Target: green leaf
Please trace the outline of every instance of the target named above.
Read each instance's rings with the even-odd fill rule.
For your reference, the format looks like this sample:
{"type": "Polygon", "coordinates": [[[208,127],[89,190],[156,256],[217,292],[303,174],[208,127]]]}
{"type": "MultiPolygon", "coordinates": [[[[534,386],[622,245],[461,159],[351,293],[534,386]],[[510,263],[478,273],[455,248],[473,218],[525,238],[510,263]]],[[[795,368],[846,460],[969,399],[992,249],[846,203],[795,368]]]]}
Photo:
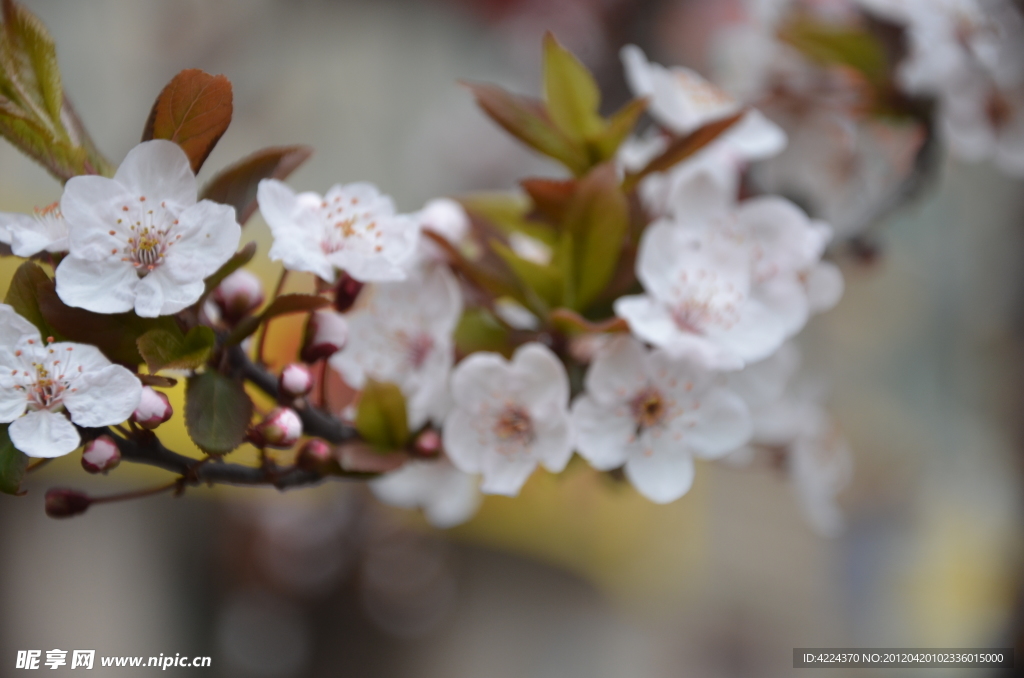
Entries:
{"type": "Polygon", "coordinates": [[[504,260],[523,285],[528,300],[534,295],[544,304],[540,308],[536,302],[529,305],[545,316],[548,308],[558,305],[561,299],[562,282],[559,270],[549,265],[543,265],[520,258],[510,247],[493,238],[490,244],[493,251],[504,260]]]}
{"type": "Polygon", "coordinates": [[[264,148],[250,155],[217,173],[204,187],[200,195],[200,199],[208,199],[235,207],[238,222],[244,225],[257,208],[257,189],[259,181],[270,178],[282,180],[288,176],[311,156],[313,148],[302,145],[264,148]]]}
{"type": "Polygon", "coordinates": [[[150,372],[155,373],[165,369],[196,369],[205,364],[216,343],[216,336],[211,328],[203,326],[195,326],[185,336],[176,327],[173,331],[159,328],[148,331],[137,339],[138,352],[146,362],[150,372]]]}
{"type": "Polygon", "coordinates": [[[9,437],[8,424],[0,424],[0,492],[12,495],[20,495],[25,493],[20,489],[20,485],[29,461],[27,456],[15,448],[9,437]]]}
{"type": "Polygon", "coordinates": [[[143,132],[142,141],[154,139],[167,139],[175,142],[184,150],[190,161],[193,171],[197,173],[220,138],[229,126],[233,111],[233,97],[231,82],[223,75],[214,76],[197,69],[187,69],[178,73],[164,88],[158,96],[152,108],[143,132]]]}
{"type": "Polygon", "coordinates": [[[496,86],[479,84],[467,84],[481,109],[503,128],[528,146],[560,162],[577,175],[586,172],[590,163],[585,146],[569,138],[555,125],[540,101],[510,93],[496,86]]]}
{"type": "Polygon", "coordinates": [[[185,422],[188,433],[193,442],[207,454],[221,455],[232,451],[244,442],[253,412],[253,404],[241,383],[214,371],[208,371],[188,379],[185,392],[185,422]]]}
{"type": "Polygon", "coordinates": [[[879,40],[869,32],[860,29],[823,23],[803,18],[789,22],[779,32],[780,39],[788,43],[812,60],[824,65],[839,64],[855,69],[876,85],[884,85],[888,76],[888,62],[885,49],[879,40]]]}
{"type": "Polygon", "coordinates": [[[508,329],[498,322],[486,309],[476,307],[465,310],[453,334],[453,339],[459,353],[464,355],[481,351],[491,351],[510,357],[513,351],[508,329]]]}
{"type": "Polygon", "coordinates": [[[295,313],[315,311],[331,304],[330,300],[321,296],[301,294],[288,294],[277,297],[258,317],[246,319],[239,323],[225,341],[226,346],[239,343],[256,331],[260,325],[277,316],[295,313]]]}
{"type": "Polygon", "coordinates": [[[405,398],[397,385],[386,382],[378,382],[369,378],[362,391],[359,400],[355,423],[357,430],[364,439],[382,451],[397,449],[405,445],[409,438],[405,398]]]}
{"type": "Polygon", "coordinates": [[[621,145],[634,129],[640,116],[646,111],[649,101],[646,97],[632,100],[626,104],[610,118],[606,128],[591,139],[592,144],[596,147],[598,156],[602,162],[615,158],[621,145]]]}
{"type": "Polygon", "coordinates": [[[571,309],[557,308],[549,313],[548,318],[559,330],[568,335],[583,333],[606,333],[629,332],[629,325],[623,318],[614,317],[598,322],[592,322],[584,318],[571,309]]]}
{"type": "MultiPolygon", "coordinates": [[[[459,202],[470,215],[484,220],[506,235],[517,231],[541,241],[550,246],[555,244],[557,237],[556,232],[551,226],[527,218],[532,208],[530,199],[519,192],[482,192],[460,198],[459,202]]],[[[529,182],[542,180],[525,180],[524,187],[529,182]]]]}
{"type": "Polygon", "coordinates": [[[573,232],[569,229],[564,229],[560,235],[558,244],[554,252],[552,265],[562,273],[563,290],[562,295],[562,303],[566,306],[572,308],[576,307],[577,288],[575,264],[575,253],[576,245],[573,232]]]}
{"type": "Polygon", "coordinates": [[[35,326],[43,337],[53,336],[57,334],[45,320],[39,306],[38,291],[41,287],[52,284],[44,270],[37,264],[27,260],[16,271],[12,279],[4,302],[14,308],[16,312],[35,326]]]}
{"type": "Polygon", "coordinates": [[[237,252],[213,274],[205,280],[205,290],[203,296],[198,303],[202,303],[209,294],[229,275],[248,263],[252,259],[256,252],[257,246],[255,242],[249,242],[237,252]]]}
{"type": "Polygon", "coordinates": [[[607,163],[597,167],[581,180],[566,215],[566,229],[574,234],[576,250],[573,254],[576,285],[574,303],[565,305],[582,311],[599,296],[610,281],[615,271],[624,246],[629,224],[629,209],[627,199],[621,189],[614,164],[607,163]]]}
{"type": "Polygon", "coordinates": [[[11,0],[2,0],[3,27],[0,31],[0,134],[21,151],[43,166],[53,175],[62,181],[79,174],[88,173],[112,174],[111,165],[96,149],[63,92],[53,40],[40,20],[22,5],[11,0]]]}
{"type": "Polygon", "coordinates": [[[58,68],[54,41],[40,20],[23,6],[10,0],[4,0],[3,7],[4,34],[2,44],[3,64],[11,80],[17,79],[17,83],[12,85],[22,105],[33,110],[52,123],[54,131],[63,130],[60,119],[63,100],[63,92],[60,73],[58,68]]]}
{"type": "Polygon", "coordinates": [[[573,54],[560,45],[550,32],[544,37],[544,90],[548,113],[559,129],[570,138],[582,142],[603,130],[605,124],[598,111],[600,104],[600,92],[592,74],[573,54]]]}

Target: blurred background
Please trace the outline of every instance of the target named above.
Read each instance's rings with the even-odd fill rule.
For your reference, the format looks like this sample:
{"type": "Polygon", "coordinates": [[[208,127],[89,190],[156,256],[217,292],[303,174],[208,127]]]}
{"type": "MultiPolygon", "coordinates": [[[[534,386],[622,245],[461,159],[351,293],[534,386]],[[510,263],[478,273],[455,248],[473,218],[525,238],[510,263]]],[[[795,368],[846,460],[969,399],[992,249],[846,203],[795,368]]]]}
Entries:
{"type": "MultiPolygon", "coordinates": [[[[693,491],[669,506],[657,506],[580,464],[556,479],[539,470],[518,498],[489,497],[474,520],[450,531],[434,531],[416,514],[382,506],[361,485],[336,481],[305,492],[195,488],[179,499],[164,497],[95,508],[67,522],[44,517],[44,489],[62,484],[103,493],[155,483],[164,473],[126,464],[104,479],[85,476],[74,453],[30,476],[25,497],[0,496],[0,674],[9,675],[17,649],[96,649],[98,655],[210,655],[213,663],[202,675],[276,678],[343,675],[404,678],[816,676],[817,670],[792,670],[793,647],[1006,647],[1022,638],[1021,390],[1024,193],[1020,184],[988,166],[947,162],[925,194],[892,214],[877,232],[878,256],[844,268],[848,291],[836,309],[813,320],[801,339],[810,373],[829,386],[829,405],[854,450],[854,479],[840,497],[847,528],[836,538],[820,537],[806,524],[784,473],[766,466],[700,465],[693,491]]],[[[522,93],[539,93],[541,36],[549,29],[596,72],[610,111],[629,98],[616,51],[626,41],[641,45],[655,61],[703,66],[701,22],[731,3],[674,0],[24,0],[55,36],[66,88],[101,149],[116,163],[138,141],[153,98],[175,73],[193,67],[227,75],[234,85],[235,120],[202,171],[206,176],[260,146],[309,143],[317,154],[289,180],[298,189],[323,191],[337,181],[372,180],[409,212],[435,196],[514,186],[523,175],[557,175],[557,168],[516,145],[478,112],[458,80],[491,81],[522,93]]],[[[59,185],[5,143],[0,146],[0,210],[25,212],[59,198],[59,185]]],[[[297,343],[298,327],[281,321],[271,331],[270,344],[283,362],[297,343]]],[[[267,251],[270,233],[257,215],[243,234],[267,251]]],[[[187,454],[192,447],[180,425],[164,441],[187,454]]],[[[279,268],[259,256],[256,271],[271,284],[279,268]]],[[[0,293],[15,266],[0,260],[0,293]]]]}

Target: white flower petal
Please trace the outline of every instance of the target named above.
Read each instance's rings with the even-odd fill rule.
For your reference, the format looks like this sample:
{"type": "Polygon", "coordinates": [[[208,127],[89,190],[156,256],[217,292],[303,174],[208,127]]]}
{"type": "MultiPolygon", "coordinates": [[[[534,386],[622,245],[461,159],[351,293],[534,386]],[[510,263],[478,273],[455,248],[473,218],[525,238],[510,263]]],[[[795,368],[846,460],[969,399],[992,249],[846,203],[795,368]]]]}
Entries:
{"type": "Polygon", "coordinates": [[[20,315],[9,305],[0,303],[0,346],[7,347],[12,347],[28,339],[34,339],[38,341],[41,339],[38,329],[27,320],[20,315]]]}
{"type": "Polygon", "coordinates": [[[528,403],[542,403],[546,406],[552,406],[564,410],[568,406],[569,390],[568,378],[564,366],[551,350],[535,341],[519,346],[512,358],[512,373],[521,385],[520,396],[528,403]]]}
{"type": "Polygon", "coordinates": [[[547,469],[553,473],[560,473],[566,466],[571,458],[573,449],[569,415],[562,406],[561,408],[544,407],[543,409],[536,409],[531,412],[531,417],[534,429],[535,439],[531,446],[533,456],[547,469]]]}
{"type": "Polygon", "coordinates": [[[483,446],[480,433],[476,427],[477,417],[465,410],[457,409],[448,415],[444,423],[442,439],[445,451],[452,462],[458,469],[464,472],[473,474],[481,472],[481,457],[483,453],[483,446]]]}
{"type": "Polygon", "coordinates": [[[572,411],[572,420],[575,443],[578,451],[593,467],[599,470],[610,470],[624,465],[631,446],[631,440],[635,435],[636,423],[625,405],[607,407],[596,402],[597,391],[580,396],[575,400],[572,411]]]}
{"type": "Polygon", "coordinates": [[[202,280],[185,283],[174,280],[160,268],[140,279],[135,288],[135,312],[142,317],[154,317],[174,314],[193,304],[202,296],[205,286],[202,280]]]}
{"type": "Polygon", "coordinates": [[[516,456],[507,456],[499,454],[487,454],[482,461],[482,468],[483,480],[480,488],[483,493],[510,496],[516,496],[526,481],[536,468],[537,462],[529,457],[516,456]]]}
{"type": "Polygon", "coordinates": [[[142,393],[142,386],[138,378],[125,368],[117,365],[110,365],[98,371],[92,371],[76,383],[77,390],[64,396],[64,402],[74,422],[80,426],[95,427],[117,424],[127,420],[138,406],[142,393]]]}
{"type": "Polygon", "coordinates": [[[66,416],[39,409],[15,420],[8,429],[11,440],[15,447],[28,456],[38,458],[51,458],[65,455],[75,450],[80,444],[79,434],[66,416]]]}
{"type": "Polygon", "coordinates": [[[680,450],[672,454],[661,454],[638,452],[631,455],[627,461],[624,469],[627,477],[640,493],[652,501],[661,504],[672,502],[684,495],[692,486],[695,470],[692,456],[687,452],[680,450]]]}
{"type": "Polygon", "coordinates": [[[218,270],[237,251],[242,230],[236,220],[234,208],[207,200],[203,200],[183,211],[179,216],[178,234],[182,237],[170,247],[160,269],[181,282],[191,282],[204,279],[218,270]]]}
{"type": "Polygon", "coordinates": [[[181,208],[186,208],[196,203],[197,195],[196,181],[186,154],[175,142],[159,139],[141,143],[128,152],[112,179],[125,188],[136,199],[143,196],[175,204],[181,208]]]}
{"type": "Polygon", "coordinates": [[[474,412],[483,404],[491,401],[500,396],[501,387],[506,383],[510,372],[508,364],[499,354],[487,352],[478,352],[472,354],[459,363],[451,378],[452,394],[457,406],[474,412]]]}
{"type": "Polygon", "coordinates": [[[60,208],[68,227],[69,247],[75,257],[95,261],[101,261],[111,257],[113,251],[122,252],[130,225],[124,221],[125,214],[122,208],[125,204],[137,201],[139,196],[133,196],[118,182],[100,176],[86,175],[73,177],[65,184],[60,208]]]}
{"type": "Polygon", "coordinates": [[[752,422],[747,406],[739,396],[727,389],[718,388],[700,395],[700,409],[691,415],[681,417],[675,421],[673,429],[680,434],[685,445],[704,458],[717,458],[749,442],[752,434],[752,422]]]}
{"type": "Polygon", "coordinates": [[[822,261],[811,268],[806,275],[805,284],[810,311],[815,314],[833,308],[839,301],[844,291],[844,281],[841,271],[834,263],[827,261],[822,261]]]}
{"type": "Polygon", "coordinates": [[[118,313],[132,310],[135,305],[135,289],[140,280],[134,268],[128,263],[105,261],[90,261],[70,256],[65,258],[57,268],[55,276],[57,294],[65,304],[86,309],[98,313],[118,313]]]}
{"type": "Polygon", "coordinates": [[[627,335],[620,335],[613,338],[601,348],[586,375],[585,380],[586,389],[597,401],[605,404],[621,402],[622,398],[634,393],[644,385],[647,377],[646,351],[640,342],[627,335]]]}

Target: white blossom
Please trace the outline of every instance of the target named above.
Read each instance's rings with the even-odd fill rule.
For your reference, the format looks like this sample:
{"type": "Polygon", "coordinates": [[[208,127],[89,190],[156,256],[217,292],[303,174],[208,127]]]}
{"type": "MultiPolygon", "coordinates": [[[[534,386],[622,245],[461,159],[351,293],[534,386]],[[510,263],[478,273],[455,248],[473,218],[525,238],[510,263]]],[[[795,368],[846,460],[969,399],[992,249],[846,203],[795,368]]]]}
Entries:
{"type": "Polygon", "coordinates": [[[406,277],[405,266],[413,255],[419,238],[419,224],[410,216],[397,214],[391,198],[380,193],[374,185],[367,183],[356,183],[332,186],[324,196],[311,192],[296,193],[279,180],[267,179],[261,181],[258,188],[258,204],[274,238],[269,254],[272,261],[282,260],[286,269],[314,273],[329,284],[335,282],[337,270],[341,269],[359,282],[378,282],[402,280],[406,277]]]}
{"type": "Polygon", "coordinates": [[[60,203],[56,202],[44,208],[36,208],[32,214],[0,213],[0,242],[11,246],[11,251],[17,256],[30,257],[45,251],[53,253],[66,252],[69,246],[67,225],[60,208],[60,203]]]}
{"type": "MultiPolygon", "coordinates": [[[[852,474],[852,456],[849,445],[822,405],[822,390],[800,382],[796,379],[800,363],[800,354],[794,345],[787,343],[774,355],[729,376],[729,385],[747,403],[754,421],[751,444],[785,452],[786,468],[802,511],[809,524],[818,532],[831,537],[842,529],[844,519],[835,498],[849,484],[852,474]]],[[[738,462],[753,458],[753,448],[746,448],[733,454],[738,462]]]]}
{"type": "Polygon", "coordinates": [[[330,364],[352,388],[361,389],[368,378],[398,384],[406,399],[410,426],[415,430],[431,419],[440,424],[448,408],[447,382],[454,358],[453,332],[462,312],[462,298],[456,279],[446,267],[437,266],[414,271],[406,281],[374,284],[364,289],[355,308],[347,314],[348,338],[344,348],[330,357],[330,364]]]}
{"type": "Polygon", "coordinates": [[[619,337],[601,349],[586,375],[586,392],[574,401],[572,419],[578,451],[597,469],[608,470],[623,466],[627,477],[640,493],[655,502],[664,503],[676,500],[690,489],[694,477],[694,457],[711,459],[720,457],[746,443],[751,435],[751,420],[745,404],[736,394],[723,387],[714,373],[691,361],[675,359],[662,350],[648,351],[632,337],[619,337]]]}
{"type": "Polygon", "coordinates": [[[9,435],[15,447],[30,457],[55,457],[68,454],[79,446],[80,438],[75,426],[98,427],[121,423],[130,417],[140,401],[142,386],[138,379],[124,367],[112,364],[93,346],[78,343],[43,341],[37,329],[8,306],[0,303],[0,423],[9,423],[9,435]]]}
{"type": "Polygon", "coordinates": [[[204,291],[204,279],[215,272],[237,249],[241,232],[232,207],[205,200],[197,202],[196,180],[184,151],[176,144],[162,139],[142,143],[130,151],[112,179],[96,176],[79,176],[68,179],[60,206],[68,226],[70,252],[56,270],[56,291],[64,303],[99,313],[116,313],[134,310],[140,316],[150,317],[177,313],[197,301],[204,291]]]}
{"type": "Polygon", "coordinates": [[[518,348],[509,362],[495,353],[481,352],[473,354],[461,362],[452,373],[451,384],[454,408],[445,419],[443,433],[444,447],[453,464],[461,471],[484,476],[481,490],[485,493],[515,496],[539,462],[554,474],[563,470],[572,454],[572,441],[568,410],[569,384],[564,366],[549,349],[538,343],[528,343],[518,348]]]}
{"type": "Polygon", "coordinates": [[[821,256],[831,234],[827,225],[811,221],[794,205],[778,197],[762,197],[734,205],[723,187],[708,175],[698,175],[678,193],[679,206],[671,211],[673,216],[650,225],[642,237],[635,270],[647,294],[622,297],[614,302],[615,313],[626,320],[636,336],[677,356],[689,355],[712,369],[736,369],[772,354],[786,338],[801,330],[811,310],[809,284],[832,286],[825,294],[815,298],[818,308],[834,300],[837,269],[818,271],[821,256]]]}
{"type": "Polygon", "coordinates": [[[369,486],[378,499],[388,504],[409,509],[422,509],[427,520],[435,527],[443,529],[456,526],[470,519],[477,511],[482,499],[479,489],[479,477],[459,471],[448,459],[443,457],[435,460],[411,460],[401,467],[370,482],[369,486]]]}
{"type": "MultiPolygon", "coordinates": [[[[679,67],[669,69],[648,61],[642,51],[634,45],[627,45],[620,51],[630,88],[636,96],[650,97],[649,112],[659,124],[674,134],[684,136],[707,124],[740,112],[742,104],[692,70],[679,67]]],[[[675,184],[686,181],[697,170],[722,172],[736,187],[739,173],[748,163],[778,154],[786,146],[786,134],[756,109],[751,109],[718,138],[685,162],[660,175],[648,176],[641,185],[641,194],[648,208],[659,215],[675,184]]],[[[628,169],[638,170],[667,147],[668,139],[658,135],[651,135],[643,139],[627,142],[619,156],[628,169]]]]}

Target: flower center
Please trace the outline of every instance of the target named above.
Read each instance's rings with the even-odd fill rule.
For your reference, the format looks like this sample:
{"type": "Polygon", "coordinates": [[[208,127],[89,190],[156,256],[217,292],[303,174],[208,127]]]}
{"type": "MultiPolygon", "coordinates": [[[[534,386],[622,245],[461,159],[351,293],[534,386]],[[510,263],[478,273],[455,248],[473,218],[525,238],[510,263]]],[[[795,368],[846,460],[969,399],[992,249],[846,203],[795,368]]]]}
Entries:
{"type": "Polygon", "coordinates": [[[425,332],[414,336],[411,340],[407,342],[406,349],[408,362],[413,369],[420,369],[423,365],[434,347],[434,338],[425,332]]]}
{"type": "Polygon", "coordinates": [[[37,221],[44,224],[63,221],[63,216],[60,209],[59,200],[45,207],[41,208],[35,207],[34,214],[37,221]]]}
{"type": "MultiPolygon", "coordinates": [[[[336,195],[324,199],[320,204],[317,211],[323,225],[323,236],[320,242],[321,251],[328,255],[345,249],[354,241],[373,241],[383,237],[372,211],[357,198],[336,195]]],[[[376,245],[374,249],[378,252],[382,249],[380,245],[376,245]]]]}
{"type": "Polygon", "coordinates": [[[695,273],[685,271],[680,274],[680,284],[674,287],[674,297],[679,300],[669,308],[669,314],[680,331],[697,334],[703,334],[713,326],[729,329],[739,320],[738,308],[744,297],[731,283],[721,283],[715,274],[700,270],[695,273]]]}
{"type": "MultiPolygon", "coordinates": [[[[27,350],[35,355],[25,357],[26,369],[12,371],[11,375],[21,382],[15,384],[14,389],[23,393],[27,399],[29,411],[45,410],[54,411],[62,408],[64,395],[77,389],[71,386],[76,374],[82,372],[81,366],[71,370],[73,347],[67,346],[62,352],[50,346],[46,348],[38,346],[36,340],[29,340],[27,350]]],[[[23,355],[23,351],[19,350],[14,353],[19,358],[23,355]]],[[[52,343],[52,337],[47,340],[52,343]]]]}
{"type": "Polygon", "coordinates": [[[657,425],[664,419],[667,411],[666,403],[660,391],[652,387],[647,387],[637,393],[632,400],[630,404],[632,415],[636,423],[638,435],[644,430],[657,425]]]}
{"type": "MultiPolygon", "coordinates": [[[[117,220],[117,224],[123,226],[127,220],[129,232],[125,245],[121,250],[121,260],[130,262],[139,276],[143,277],[157,268],[165,258],[169,249],[181,238],[181,234],[171,233],[179,222],[168,209],[165,202],[161,202],[159,206],[152,209],[146,209],[146,196],[140,196],[138,205],[123,205],[121,209],[126,216],[117,220]]],[[[112,230],[110,235],[116,235],[116,231],[112,230]]],[[[113,254],[119,253],[114,249],[113,254]]]]}
{"type": "Polygon", "coordinates": [[[493,429],[498,438],[503,441],[521,443],[528,443],[533,439],[534,433],[531,417],[527,411],[520,405],[509,403],[498,417],[493,429]]]}

